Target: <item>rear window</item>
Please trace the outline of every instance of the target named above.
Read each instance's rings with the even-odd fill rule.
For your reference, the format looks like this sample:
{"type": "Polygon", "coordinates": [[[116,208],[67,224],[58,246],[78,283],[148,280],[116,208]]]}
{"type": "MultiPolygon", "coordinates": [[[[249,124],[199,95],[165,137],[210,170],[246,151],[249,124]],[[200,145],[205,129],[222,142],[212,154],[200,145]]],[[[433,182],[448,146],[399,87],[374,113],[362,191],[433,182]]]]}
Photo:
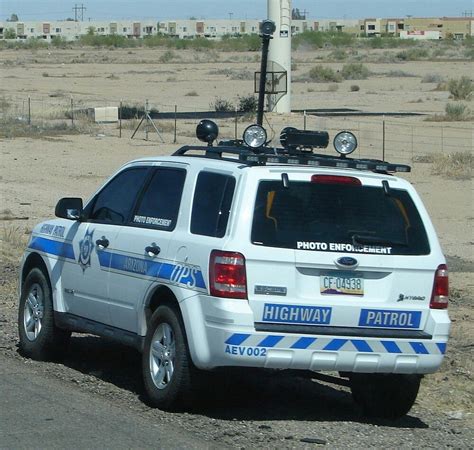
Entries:
{"type": "Polygon", "coordinates": [[[390,189],[388,196],[381,187],[335,184],[320,184],[305,182],[290,182],[288,188],[284,188],[281,181],[262,181],[257,192],[251,238],[253,244],[272,247],[319,251],[380,254],[417,255],[429,254],[430,250],[426,232],[415,205],[407,192],[402,190],[390,189]]]}

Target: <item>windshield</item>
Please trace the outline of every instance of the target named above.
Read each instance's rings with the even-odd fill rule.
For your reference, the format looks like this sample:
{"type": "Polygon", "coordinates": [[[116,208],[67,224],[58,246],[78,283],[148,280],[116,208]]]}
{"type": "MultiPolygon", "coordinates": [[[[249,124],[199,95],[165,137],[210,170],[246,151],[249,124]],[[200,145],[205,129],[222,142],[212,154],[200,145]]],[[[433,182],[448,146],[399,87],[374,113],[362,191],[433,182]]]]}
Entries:
{"type": "Polygon", "coordinates": [[[339,184],[322,184],[307,182],[290,182],[288,188],[284,188],[281,181],[262,181],[259,186],[255,206],[251,239],[257,245],[305,250],[358,253],[419,255],[428,254],[430,250],[426,232],[415,205],[407,192],[403,190],[391,189],[387,194],[382,187],[339,184]]]}

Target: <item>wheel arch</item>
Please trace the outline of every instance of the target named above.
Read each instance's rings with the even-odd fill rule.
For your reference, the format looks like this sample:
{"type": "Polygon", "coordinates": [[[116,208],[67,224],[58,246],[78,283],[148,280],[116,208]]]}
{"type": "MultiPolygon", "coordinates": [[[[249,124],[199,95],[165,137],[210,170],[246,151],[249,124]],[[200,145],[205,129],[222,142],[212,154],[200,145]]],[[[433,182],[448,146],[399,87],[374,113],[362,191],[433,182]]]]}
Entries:
{"type": "Polygon", "coordinates": [[[30,271],[34,268],[39,268],[43,272],[47,279],[50,289],[51,287],[51,282],[48,268],[46,263],[42,257],[36,252],[31,252],[25,260],[22,269],[21,273],[20,286],[23,286],[24,282],[30,271]]]}
{"type": "Polygon", "coordinates": [[[171,288],[163,284],[160,284],[153,289],[149,294],[145,302],[142,314],[141,314],[139,326],[139,333],[144,336],[147,331],[149,321],[155,310],[161,305],[167,305],[173,307],[182,315],[181,309],[176,295],[171,288]]]}
{"type": "Polygon", "coordinates": [[[21,269],[19,288],[19,294],[21,295],[22,288],[28,274],[33,268],[37,268],[41,270],[45,276],[52,294],[54,309],[56,311],[64,311],[63,299],[61,293],[61,279],[53,279],[53,271],[49,261],[39,254],[40,253],[32,252],[26,257],[21,269]]]}

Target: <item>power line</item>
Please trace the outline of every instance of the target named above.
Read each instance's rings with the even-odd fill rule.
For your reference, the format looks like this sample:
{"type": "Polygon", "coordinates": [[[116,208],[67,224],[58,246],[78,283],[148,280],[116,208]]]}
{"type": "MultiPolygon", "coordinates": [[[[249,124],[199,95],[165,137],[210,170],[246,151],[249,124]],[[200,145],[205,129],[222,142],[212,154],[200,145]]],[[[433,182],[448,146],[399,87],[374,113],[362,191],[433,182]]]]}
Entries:
{"type": "Polygon", "coordinates": [[[74,8],[72,8],[75,14],[75,20],[77,23],[78,19],[78,11],[80,11],[80,21],[83,21],[84,19],[84,12],[87,8],[86,9],[82,3],[79,7],[76,3],[74,8]]]}

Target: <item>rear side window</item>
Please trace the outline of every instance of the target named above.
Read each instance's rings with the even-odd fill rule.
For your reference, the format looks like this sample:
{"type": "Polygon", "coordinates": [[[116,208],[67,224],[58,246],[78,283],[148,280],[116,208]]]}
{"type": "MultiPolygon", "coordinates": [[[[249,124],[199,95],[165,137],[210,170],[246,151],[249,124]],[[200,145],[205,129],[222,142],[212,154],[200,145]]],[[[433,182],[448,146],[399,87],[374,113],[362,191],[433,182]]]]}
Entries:
{"type": "Polygon", "coordinates": [[[209,172],[201,172],[198,176],[193,202],[191,222],[191,233],[201,235],[216,237],[224,237],[226,230],[235,187],[235,178],[227,175],[209,172]]]}
{"type": "Polygon", "coordinates": [[[180,169],[166,168],[159,168],[154,173],[144,193],[132,218],[132,222],[137,225],[168,231],[174,230],[177,221],[181,200],[186,174],[184,170],[180,169]]]}
{"type": "Polygon", "coordinates": [[[387,196],[382,187],[334,184],[321,184],[306,182],[290,182],[288,189],[283,188],[281,181],[262,181],[259,186],[255,207],[251,239],[257,245],[305,250],[379,254],[422,255],[431,252],[424,225],[412,200],[407,191],[392,189],[387,196]]]}

